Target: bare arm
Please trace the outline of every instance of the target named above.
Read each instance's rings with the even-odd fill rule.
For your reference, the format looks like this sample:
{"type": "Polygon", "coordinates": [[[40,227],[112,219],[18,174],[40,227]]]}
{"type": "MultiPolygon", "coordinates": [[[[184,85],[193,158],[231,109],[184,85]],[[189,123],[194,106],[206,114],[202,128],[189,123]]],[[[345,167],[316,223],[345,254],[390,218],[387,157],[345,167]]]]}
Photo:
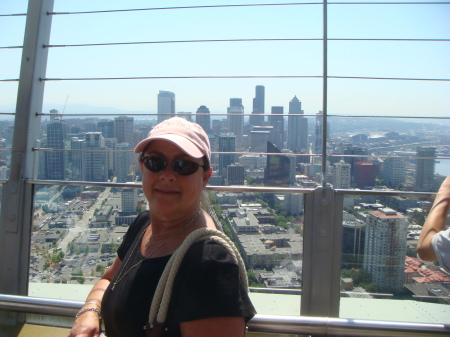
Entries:
{"type": "Polygon", "coordinates": [[[428,215],[420,235],[417,247],[418,254],[421,259],[427,261],[436,261],[437,257],[433,249],[432,243],[432,239],[436,233],[446,229],[445,225],[450,203],[450,174],[444,181],[441,186],[434,201],[433,206],[428,215]]]}
{"type": "MultiPolygon", "coordinates": [[[[111,280],[114,276],[119,268],[122,262],[117,256],[111,267],[107,269],[100,280],[95,283],[86,300],[86,304],[82,308],[95,308],[101,311],[101,304],[104,293],[108,286],[111,280]]],[[[98,313],[95,311],[87,311],[79,316],[75,321],[70,332],[69,337],[98,337],[100,334],[100,322],[98,313]]]]}
{"type": "Polygon", "coordinates": [[[180,329],[183,337],[227,337],[231,336],[236,337],[244,337],[245,333],[245,322],[244,317],[217,317],[213,318],[203,319],[180,323],[180,329]]]}

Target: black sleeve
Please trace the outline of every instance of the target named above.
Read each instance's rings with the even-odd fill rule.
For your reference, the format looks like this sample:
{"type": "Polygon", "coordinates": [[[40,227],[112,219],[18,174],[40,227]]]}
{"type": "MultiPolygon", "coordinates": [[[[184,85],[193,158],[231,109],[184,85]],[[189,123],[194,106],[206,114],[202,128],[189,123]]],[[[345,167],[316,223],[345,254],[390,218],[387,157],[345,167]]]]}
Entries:
{"type": "Polygon", "coordinates": [[[145,211],[140,213],[136,218],[131,224],[129,228],[123,238],[123,241],[119,247],[117,251],[118,256],[122,262],[127,252],[138,235],[143,227],[149,224],[149,211],[145,211]]]}
{"type": "Polygon", "coordinates": [[[250,320],[256,312],[245,289],[241,284],[239,274],[239,267],[233,260],[232,256],[219,244],[211,240],[194,243],[186,254],[180,267],[174,284],[172,301],[170,305],[169,314],[177,322],[216,317],[245,317],[246,321],[250,320]]]}

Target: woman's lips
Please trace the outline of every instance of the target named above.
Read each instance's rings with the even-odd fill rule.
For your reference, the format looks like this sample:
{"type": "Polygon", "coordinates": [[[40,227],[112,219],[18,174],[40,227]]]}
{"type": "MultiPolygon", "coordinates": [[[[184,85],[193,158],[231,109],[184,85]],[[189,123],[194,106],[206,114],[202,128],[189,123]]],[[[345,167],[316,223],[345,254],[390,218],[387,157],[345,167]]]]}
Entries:
{"type": "Polygon", "coordinates": [[[167,189],[161,188],[157,188],[155,189],[158,193],[167,194],[177,194],[180,193],[176,190],[167,189]]]}

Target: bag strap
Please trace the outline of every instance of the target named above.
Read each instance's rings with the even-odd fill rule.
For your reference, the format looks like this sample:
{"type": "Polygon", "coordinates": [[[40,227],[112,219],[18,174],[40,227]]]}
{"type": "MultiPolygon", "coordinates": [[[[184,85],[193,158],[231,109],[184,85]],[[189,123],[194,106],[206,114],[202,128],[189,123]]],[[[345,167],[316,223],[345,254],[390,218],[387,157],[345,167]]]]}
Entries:
{"type": "Polygon", "coordinates": [[[152,302],[149,315],[149,323],[150,327],[155,324],[165,323],[172,292],[173,285],[177,272],[186,252],[193,243],[207,239],[211,239],[224,247],[238,265],[240,281],[248,293],[248,280],[244,263],[242,257],[232,241],[222,232],[211,228],[200,228],[189,234],[178,249],[174,253],[168,262],[157,286],[152,302]]]}

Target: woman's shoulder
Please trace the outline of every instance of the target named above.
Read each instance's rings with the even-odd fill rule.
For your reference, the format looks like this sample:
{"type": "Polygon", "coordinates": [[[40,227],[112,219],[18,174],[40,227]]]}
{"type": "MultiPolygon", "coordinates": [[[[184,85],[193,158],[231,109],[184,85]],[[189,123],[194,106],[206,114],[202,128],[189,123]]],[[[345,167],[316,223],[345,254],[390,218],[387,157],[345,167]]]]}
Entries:
{"type": "Polygon", "coordinates": [[[231,254],[227,248],[223,244],[219,243],[213,239],[209,238],[193,243],[186,253],[186,259],[192,261],[190,262],[202,263],[210,261],[215,261],[223,263],[231,263],[236,264],[231,254]]]}

